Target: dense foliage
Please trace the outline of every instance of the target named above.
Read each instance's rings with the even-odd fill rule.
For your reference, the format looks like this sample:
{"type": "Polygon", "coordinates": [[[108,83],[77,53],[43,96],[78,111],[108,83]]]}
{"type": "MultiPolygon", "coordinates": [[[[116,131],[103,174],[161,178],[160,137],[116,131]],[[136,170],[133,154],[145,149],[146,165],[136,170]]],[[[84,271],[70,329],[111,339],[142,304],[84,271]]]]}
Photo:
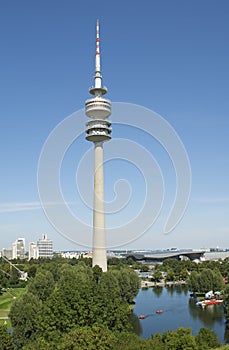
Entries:
{"type": "Polygon", "coordinates": [[[130,311],[128,302],[132,301],[134,297],[138,292],[139,286],[139,281],[138,277],[134,271],[129,269],[110,270],[104,274],[97,265],[93,269],[83,263],[79,263],[74,266],[66,264],[59,267],[57,282],[55,282],[52,273],[43,269],[37,270],[36,276],[30,280],[28,287],[28,292],[20,299],[14,301],[10,313],[10,317],[13,328],[14,326],[13,340],[19,350],[25,345],[42,338],[42,340],[47,342],[58,341],[66,334],[70,332],[77,327],[91,327],[97,325],[102,325],[108,330],[118,331],[129,330],[130,326],[129,321],[129,315],[130,311]]]}
{"type": "Polygon", "coordinates": [[[227,284],[224,290],[224,310],[226,321],[226,326],[228,330],[229,327],[229,284],[227,284]]]}
{"type": "MultiPolygon", "coordinates": [[[[139,290],[139,280],[134,270],[149,271],[151,267],[139,264],[131,259],[127,261],[112,258],[108,261],[109,269],[105,274],[98,266],[91,268],[91,259],[65,259],[57,257],[51,260],[40,259],[32,261],[14,261],[22,271],[27,271],[30,278],[24,295],[14,301],[10,314],[11,322],[14,329],[13,336],[6,332],[5,326],[0,328],[0,350],[86,350],[120,350],[148,350],[204,350],[216,348],[220,346],[219,342],[215,334],[207,329],[201,329],[196,337],[191,334],[191,329],[180,328],[176,331],[171,331],[155,335],[150,339],[142,339],[131,332],[129,320],[130,309],[129,305],[139,290]],[[132,270],[126,265],[132,264],[132,270]]],[[[207,262],[199,264],[189,261],[177,261],[173,259],[168,259],[154,267],[153,281],[160,281],[165,274],[166,281],[188,280],[190,291],[224,290],[224,294],[226,317],[229,321],[229,285],[224,286],[223,279],[228,277],[229,261],[207,262]]],[[[1,266],[0,279],[3,288],[22,286],[25,282],[19,280],[20,275],[4,261],[0,261],[1,266]]]]}
{"type": "Polygon", "coordinates": [[[199,272],[193,271],[190,275],[188,281],[188,285],[190,290],[194,292],[206,292],[211,290],[214,291],[220,291],[224,288],[224,283],[223,278],[219,270],[203,269],[202,271],[198,273],[199,272]]]}
{"type": "Polygon", "coordinates": [[[4,325],[0,325],[0,350],[11,350],[15,349],[13,345],[13,342],[12,337],[7,331],[6,327],[4,325]]]}
{"type": "MultiPolygon", "coordinates": [[[[125,331],[121,332],[110,330],[102,325],[92,325],[94,326],[75,327],[70,331],[63,334],[62,338],[46,340],[42,335],[37,336],[36,339],[32,340],[22,347],[23,350],[121,350],[206,350],[215,349],[220,346],[216,336],[212,331],[201,328],[196,337],[191,334],[191,329],[180,328],[176,331],[163,332],[162,335],[156,334],[149,339],[140,339],[137,335],[125,331]]],[[[14,347],[9,335],[5,332],[3,340],[5,342],[0,343],[0,350],[14,350],[21,349],[18,345],[14,347]]]]}

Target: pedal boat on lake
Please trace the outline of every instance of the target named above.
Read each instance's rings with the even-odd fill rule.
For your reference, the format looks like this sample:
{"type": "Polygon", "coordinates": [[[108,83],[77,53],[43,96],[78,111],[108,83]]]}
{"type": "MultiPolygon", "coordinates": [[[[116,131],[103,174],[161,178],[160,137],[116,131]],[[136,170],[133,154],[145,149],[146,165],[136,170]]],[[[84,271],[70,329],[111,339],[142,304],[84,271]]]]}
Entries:
{"type": "Polygon", "coordinates": [[[158,314],[162,314],[164,311],[161,309],[157,309],[159,310],[156,310],[157,315],[158,314]]]}
{"type": "Polygon", "coordinates": [[[145,319],[147,317],[145,315],[141,315],[140,314],[139,319],[145,319]]]}
{"type": "Polygon", "coordinates": [[[224,302],[223,301],[222,299],[216,300],[218,299],[210,299],[208,300],[200,301],[195,304],[198,306],[202,306],[203,308],[207,306],[220,304],[224,302]]]}

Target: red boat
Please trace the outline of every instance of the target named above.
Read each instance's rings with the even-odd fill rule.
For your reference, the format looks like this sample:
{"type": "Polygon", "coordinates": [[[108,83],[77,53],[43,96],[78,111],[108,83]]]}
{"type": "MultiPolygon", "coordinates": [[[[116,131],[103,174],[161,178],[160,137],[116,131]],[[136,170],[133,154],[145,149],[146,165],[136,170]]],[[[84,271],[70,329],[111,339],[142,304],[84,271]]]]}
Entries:
{"type": "Polygon", "coordinates": [[[214,305],[218,304],[223,303],[223,300],[209,299],[211,300],[206,300],[202,302],[202,306],[214,305]]]}
{"type": "Polygon", "coordinates": [[[210,300],[206,300],[198,302],[197,305],[199,305],[203,307],[204,308],[206,306],[219,304],[223,303],[223,300],[221,299],[217,300],[219,299],[208,299],[210,300]]]}
{"type": "Polygon", "coordinates": [[[145,315],[141,315],[140,314],[139,319],[145,319],[147,317],[145,315]]]}
{"type": "Polygon", "coordinates": [[[164,311],[160,309],[155,311],[157,312],[155,313],[160,314],[164,312],[164,311]]]}

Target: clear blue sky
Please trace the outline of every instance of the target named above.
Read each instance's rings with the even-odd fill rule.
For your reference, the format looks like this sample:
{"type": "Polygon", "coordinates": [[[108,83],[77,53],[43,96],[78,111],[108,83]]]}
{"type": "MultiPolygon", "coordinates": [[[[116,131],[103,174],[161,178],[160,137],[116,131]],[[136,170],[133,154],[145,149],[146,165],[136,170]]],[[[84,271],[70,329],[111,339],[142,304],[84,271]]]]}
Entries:
{"type": "MultiPolygon", "coordinates": [[[[151,141],[134,133],[128,136],[151,151],[161,167],[167,189],[165,200],[159,219],[151,229],[140,238],[125,247],[132,248],[192,247],[197,248],[214,246],[229,247],[229,159],[228,155],[229,143],[229,64],[229,1],[193,0],[114,1],[110,1],[40,0],[1,1],[0,22],[0,41],[1,45],[0,66],[1,161],[0,204],[0,248],[9,246],[18,237],[25,237],[27,242],[37,240],[44,231],[55,242],[54,249],[77,249],[78,247],[58,234],[51,225],[40,207],[37,185],[37,165],[41,150],[46,139],[55,126],[71,114],[84,107],[85,99],[89,97],[88,88],[93,84],[95,37],[95,20],[99,18],[101,27],[102,71],[105,85],[109,87],[109,98],[113,101],[128,102],[144,106],[158,113],[170,123],[179,135],[188,153],[192,171],[192,189],[189,204],[182,221],[170,235],[163,235],[164,220],[168,213],[174,193],[174,177],[173,170],[162,149],[156,144],[152,147],[151,141]]],[[[71,188],[74,184],[75,171],[81,154],[93,147],[82,138],[80,149],[76,147],[67,155],[63,185],[67,201],[74,202],[76,193],[71,188]]],[[[113,190],[112,182],[115,165],[106,165],[106,197],[110,196],[109,189],[113,190]]],[[[128,130],[113,127],[113,136],[126,137],[128,130]]],[[[121,162],[118,166],[124,172],[120,177],[134,172],[121,162]]],[[[91,222],[91,213],[86,213],[81,209],[86,221],[91,222]]],[[[135,169],[134,181],[137,188],[139,175],[135,169]]],[[[136,195],[136,210],[141,193],[136,195]]],[[[92,180],[88,185],[89,193],[92,185],[92,180]]],[[[86,123],[86,118],[78,122],[86,123]]]]}

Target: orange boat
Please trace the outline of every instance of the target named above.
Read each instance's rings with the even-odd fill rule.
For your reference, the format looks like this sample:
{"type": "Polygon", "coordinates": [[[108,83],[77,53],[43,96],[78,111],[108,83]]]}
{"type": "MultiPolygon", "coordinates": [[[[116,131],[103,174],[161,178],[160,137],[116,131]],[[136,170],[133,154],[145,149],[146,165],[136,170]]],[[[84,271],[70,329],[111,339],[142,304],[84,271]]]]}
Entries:
{"type": "Polygon", "coordinates": [[[155,313],[160,314],[164,312],[162,309],[161,309],[155,311],[157,312],[155,313]]]}
{"type": "Polygon", "coordinates": [[[145,319],[147,317],[145,315],[141,315],[140,314],[139,319],[145,319]]]}
{"type": "Polygon", "coordinates": [[[218,304],[223,303],[223,300],[209,299],[211,300],[206,300],[201,302],[201,304],[203,307],[206,306],[210,305],[214,305],[218,304]]]}

